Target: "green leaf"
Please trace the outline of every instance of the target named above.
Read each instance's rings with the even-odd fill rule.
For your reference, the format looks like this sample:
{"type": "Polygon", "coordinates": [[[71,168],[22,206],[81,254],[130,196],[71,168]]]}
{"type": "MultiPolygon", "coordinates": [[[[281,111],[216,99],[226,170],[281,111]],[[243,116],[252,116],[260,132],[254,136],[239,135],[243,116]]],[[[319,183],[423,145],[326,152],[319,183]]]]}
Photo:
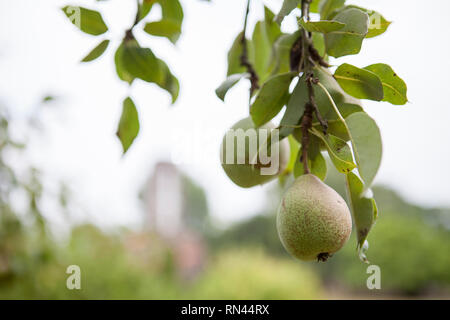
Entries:
{"type": "MultiPolygon", "coordinates": [[[[241,31],[235,39],[229,51],[227,56],[228,58],[228,65],[227,76],[234,74],[240,73],[244,73],[246,70],[241,64],[241,57],[243,49],[242,42],[243,33],[241,31]]],[[[244,40],[248,43],[248,39],[244,40]]]]}
{"type": "Polygon", "coordinates": [[[228,77],[227,78],[215,91],[217,96],[223,101],[224,101],[225,97],[226,94],[231,87],[232,87],[244,77],[248,77],[248,73],[243,73],[241,74],[234,74],[228,77]]]}
{"type": "Polygon", "coordinates": [[[171,42],[175,44],[179,37],[181,33],[181,25],[176,22],[172,20],[162,20],[158,21],[152,22],[145,24],[144,31],[151,35],[157,36],[164,37],[168,38],[171,42]]]}
{"type": "Polygon", "coordinates": [[[176,23],[181,27],[183,21],[184,15],[182,7],[179,1],[177,0],[157,0],[159,3],[161,7],[162,11],[162,16],[163,20],[170,20],[175,22],[176,23]]]}
{"type": "MultiPolygon", "coordinates": [[[[308,149],[308,166],[312,174],[313,174],[322,180],[325,180],[327,173],[327,165],[325,159],[320,151],[320,144],[319,140],[315,139],[313,135],[310,138],[310,143],[308,149]]],[[[294,168],[294,177],[298,177],[304,174],[304,167],[301,161],[302,149],[299,149],[297,157],[294,168]]]]}
{"type": "MultiPolygon", "coordinates": [[[[345,141],[349,141],[350,137],[347,129],[345,125],[342,121],[338,119],[339,120],[328,120],[328,128],[327,132],[345,141]]],[[[364,110],[358,105],[346,104],[342,104],[339,108],[340,113],[344,118],[355,112],[360,112],[364,110]]],[[[320,123],[313,124],[317,127],[319,127],[320,123]]]]}
{"type": "MultiPolygon", "coordinates": [[[[338,119],[336,120],[332,119],[327,121],[328,123],[328,128],[327,133],[328,133],[346,142],[350,140],[349,134],[347,129],[345,125],[342,121],[338,119]]],[[[364,110],[358,105],[347,104],[343,104],[338,108],[341,114],[344,118],[355,112],[360,112],[364,110]]],[[[320,131],[324,130],[318,121],[313,121],[313,127],[320,131]]]]}
{"type": "Polygon", "coordinates": [[[146,17],[148,15],[152,8],[154,3],[157,1],[155,0],[144,0],[140,3],[139,8],[139,21],[140,21],[146,17]]]}
{"type": "Polygon", "coordinates": [[[271,60],[273,47],[276,40],[281,34],[279,25],[273,21],[274,15],[269,9],[265,7],[265,20],[256,22],[252,37],[252,50],[249,50],[249,59],[253,65],[261,82],[264,82],[270,75],[270,69],[269,69],[271,60]]]}
{"type": "Polygon", "coordinates": [[[106,50],[110,42],[110,40],[103,40],[100,44],[95,47],[92,51],[81,60],[81,62],[89,62],[94,60],[101,56],[106,50]]]}
{"type": "Polygon", "coordinates": [[[312,39],[314,47],[317,51],[318,51],[319,55],[323,57],[325,54],[326,53],[325,42],[323,34],[317,33],[312,33],[312,39]]]}
{"type": "Polygon", "coordinates": [[[179,83],[176,77],[171,72],[166,63],[162,60],[156,57],[149,48],[143,48],[134,40],[125,40],[117,50],[115,57],[116,70],[119,78],[131,84],[132,81],[136,78],[152,83],[156,84],[170,93],[172,97],[172,104],[176,101],[179,91],[179,83]]]}
{"type": "Polygon", "coordinates": [[[290,70],[290,55],[291,49],[295,42],[299,39],[301,31],[299,30],[291,34],[284,34],[278,37],[274,44],[274,47],[269,69],[271,75],[276,75],[274,74],[289,72],[290,70]]]}
{"type": "Polygon", "coordinates": [[[284,187],[287,179],[289,175],[293,172],[296,162],[298,152],[300,147],[298,142],[292,137],[294,136],[290,136],[287,138],[289,143],[290,149],[290,154],[289,161],[287,165],[285,170],[278,176],[278,178],[280,185],[284,187]]]}
{"type": "Polygon", "coordinates": [[[274,21],[274,17],[275,17],[274,13],[267,7],[264,7],[264,19],[266,30],[267,36],[272,46],[275,41],[281,34],[280,26],[274,21]]]}
{"type": "MultiPolygon", "coordinates": [[[[319,0],[312,0],[310,6],[310,13],[319,13],[319,5],[321,1],[319,0]]],[[[301,6],[301,5],[302,4],[298,5],[301,6]]]]}
{"type": "MultiPolygon", "coordinates": [[[[361,101],[351,96],[344,91],[333,76],[327,69],[320,67],[314,67],[314,74],[319,80],[322,85],[324,85],[330,94],[341,113],[349,111],[353,112],[362,110],[361,101]]],[[[337,120],[338,118],[333,106],[327,96],[322,89],[317,86],[314,86],[314,91],[317,105],[322,116],[330,121],[331,120],[337,120]]]]}
{"type": "Polygon", "coordinates": [[[360,10],[355,8],[350,8],[344,10],[336,15],[334,19],[336,21],[346,24],[345,27],[340,30],[329,33],[325,35],[325,41],[328,55],[338,58],[342,56],[356,54],[360,52],[363,40],[368,32],[368,23],[369,25],[368,15],[360,10]]]}
{"type": "Polygon", "coordinates": [[[55,100],[56,98],[52,95],[47,95],[43,97],[41,101],[43,102],[41,103],[49,103],[55,100]]]}
{"type": "Polygon", "coordinates": [[[352,5],[347,6],[347,8],[356,8],[368,14],[369,18],[369,22],[368,33],[365,38],[372,38],[384,33],[387,29],[391,23],[391,22],[386,20],[381,14],[375,11],[367,9],[352,5]]]}
{"type": "Polygon", "coordinates": [[[285,170],[282,174],[288,174],[292,172],[293,171],[296,164],[297,155],[300,148],[299,143],[291,136],[289,136],[288,139],[290,147],[290,158],[285,170]]]}
{"type": "Polygon", "coordinates": [[[381,164],[382,152],[382,143],[379,129],[375,121],[364,112],[356,112],[347,117],[345,121],[348,128],[352,143],[353,151],[360,175],[364,182],[368,189],[371,185],[381,164]]]}
{"type": "Polygon", "coordinates": [[[287,15],[289,15],[298,5],[300,1],[298,0],[284,0],[281,8],[279,13],[276,15],[275,20],[278,24],[282,24],[281,23],[287,15]]]}
{"type": "Polygon", "coordinates": [[[372,72],[377,75],[380,79],[382,83],[383,87],[384,95],[383,101],[389,102],[395,105],[402,105],[406,104],[408,100],[407,95],[407,87],[405,83],[394,71],[389,65],[383,64],[374,64],[363,68],[372,72]]]}
{"type": "Polygon", "coordinates": [[[304,29],[305,29],[310,32],[314,32],[327,33],[343,29],[345,26],[345,24],[340,22],[334,21],[325,20],[319,21],[305,21],[304,19],[300,19],[300,23],[304,29]]]}
{"type": "Polygon", "coordinates": [[[125,44],[126,43],[122,43],[117,49],[115,55],[115,62],[116,72],[119,78],[124,81],[129,83],[130,84],[134,81],[135,77],[127,71],[123,62],[123,55],[125,44]]]}
{"type": "Polygon", "coordinates": [[[116,134],[120,140],[123,148],[123,153],[125,154],[137,136],[139,132],[140,127],[138,114],[134,102],[129,97],[124,100],[122,113],[116,134]]]}
{"type": "Polygon", "coordinates": [[[164,89],[171,94],[172,101],[172,105],[176,101],[178,96],[180,87],[179,86],[179,82],[177,78],[173,75],[167,65],[163,60],[159,59],[158,58],[158,63],[162,72],[163,76],[158,83],[157,81],[156,84],[160,87],[164,89]]]}
{"type": "Polygon", "coordinates": [[[300,77],[288,101],[285,113],[280,123],[280,130],[279,135],[280,139],[290,135],[298,124],[303,114],[305,109],[305,105],[309,100],[308,91],[304,75],[300,77]]]}
{"type": "Polygon", "coordinates": [[[89,34],[94,35],[99,35],[105,33],[108,29],[100,13],[96,11],[76,6],[65,6],[62,10],[72,23],[76,26],[82,31],[89,34]]]}
{"type": "Polygon", "coordinates": [[[266,123],[278,114],[286,102],[289,96],[289,86],[295,73],[290,72],[271,77],[264,83],[250,109],[250,114],[256,126],[258,127],[266,123]]]}
{"type": "Polygon", "coordinates": [[[364,262],[368,263],[367,259],[363,250],[368,235],[377,218],[377,207],[374,199],[365,197],[364,194],[364,185],[357,175],[351,172],[346,175],[347,189],[347,193],[353,218],[357,233],[358,249],[360,257],[364,262]]]}
{"type": "Polygon", "coordinates": [[[164,77],[164,75],[160,67],[158,59],[149,48],[143,48],[139,46],[133,41],[127,41],[124,46],[122,54],[122,62],[124,67],[127,72],[135,78],[138,78],[148,82],[161,83],[164,77]]]}
{"type": "Polygon", "coordinates": [[[312,129],[312,133],[317,137],[321,139],[325,146],[327,150],[331,160],[338,171],[342,173],[346,173],[351,172],[355,167],[356,169],[356,165],[353,161],[353,158],[351,150],[347,143],[343,140],[330,134],[325,135],[317,129],[312,129]]]}
{"type": "Polygon", "coordinates": [[[372,12],[372,14],[369,14],[369,26],[368,33],[365,38],[370,38],[375,37],[384,33],[392,22],[388,21],[381,15],[377,12],[372,12]]]}
{"type": "Polygon", "coordinates": [[[330,14],[331,14],[336,10],[337,10],[343,6],[344,6],[345,2],[345,0],[324,0],[320,2],[319,6],[320,16],[322,20],[325,20],[329,18],[330,14]]]}
{"type": "Polygon", "coordinates": [[[377,101],[381,101],[384,97],[383,86],[379,77],[374,73],[365,69],[361,69],[349,64],[345,63],[339,66],[335,72],[334,77],[342,88],[349,94],[360,99],[368,99],[377,101]]]}

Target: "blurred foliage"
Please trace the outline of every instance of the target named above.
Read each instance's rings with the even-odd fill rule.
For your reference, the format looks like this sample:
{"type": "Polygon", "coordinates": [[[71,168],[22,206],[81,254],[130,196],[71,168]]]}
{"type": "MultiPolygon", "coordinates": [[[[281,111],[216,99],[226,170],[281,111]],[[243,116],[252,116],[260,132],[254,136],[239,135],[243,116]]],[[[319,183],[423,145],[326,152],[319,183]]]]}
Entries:
{"type": "Polygon", "coordinates": [[[0,285],[17,275],[28,274],[34,265],[46,260],[51,254],[46,236],[47,231],[40,207],[40,203],[42,196],[42,185],[40,181],[40,173],[36,168],[29,166],[22,170],[18,170],[9,164],[9,160],[12,155],[21,155],[25,145],[17,141],[11,134],[11,120],[7,109],[0,106],[0,285]],[[22,209],[19,216],[16,208],[12,204],[12,198],[19,195],[23,196],[22,209]],[[22,222],[26,219],[28,227],[22,222]],[[30,241],[26,241],[27,236],[30,241]]]}
{"type": "MultiPolygon", "coordinates": [[[[420,217],[406,217],[394,211],[383,211],[383,217],[378,222],[369,238],[371,242],[370,253],[370,262],[381,267],[382,289],[398,293],[415,295],[426,293],[432,289],[445,290],[450,290],[450,231],[442,228],[432,226],[427,224],[420,217]]],[[[366,272],[366,266],[354,260],[355,250],[350,243],[327,264],[322,265],[320,270],[324,278],[359,289],[365,289],[366,280],[368,276],[366,272]]]]}
{"type": "Polygon", "coordinates": [[[190,281],[183,280],[175,273],[172,252],[156,235],[149,236],[147,251],[157,250],[149,259],[142,259],[142,256],[131,253],[122,241],[126,235],[118,236],[108,235],[91,225],[82,225],[73,230],[67,245],[54,247],[51,256],[37,263],[32,253],[22,252],[23,258],[20,265],[27,266],[27,272],[14,274],[0,283],[0,298],[42,299],[205,299],[218,298],[241,299],[299,299],[320,297],[319,281],[316,275],[305,266],[300,266],[290,261],[271,257],[259,250],[252,248],[221,252],[212,258],[205,272],[195,279],[190,281]],[[80,265],[82,278],[81,290],[67,290],[66,285],[67,275],[64,270],[71,264],[80,265]]]}
{"type": "Polygon", "coordinates": [[[321,297],[321,293],[320,284],[316,274],[307,266],[298,264],[288,260],[274,257],[269,257],[256,247],[245,249],[237,249],[227,250],[220,253],[199,282],[197,290],[199,298],[220,299],[316,299],[321,297]]]}
{"type": "MultiPolygon", "coordinates": [[[[369,257],[370,263],[381,267],[382,293],[408,295],[415,295],[431,293],[450,292],[450,209],[440,208],[426,208],[408,203],[393,191],[385,187],[376,187],[372,190],[378,200],[379,212],[380,216],[371,234],[368,239],[370,244],[369,257]]],[[[217,250],[228,247],[234,247],[244,245],[261,245],[271,254],[278,257],[283,257],[287,255],[278,238],[275,226],[276,220],[275,207],[267,213],[255,216],[245,221],[237,223],[212,239],[210,243],[217,250]]],[[[319,274],[324,283],[367,293],[366,281],[369,275],[366,273],[367,265],[355,259],[356,253],[354,233],[347,243],[344,248],[325,263],[313,264],[314,268],[319,274]]],[[[326,182],[346,198],[344,185],[342,181],[343,176],[332,170],[328,175],[326,182]]]]}

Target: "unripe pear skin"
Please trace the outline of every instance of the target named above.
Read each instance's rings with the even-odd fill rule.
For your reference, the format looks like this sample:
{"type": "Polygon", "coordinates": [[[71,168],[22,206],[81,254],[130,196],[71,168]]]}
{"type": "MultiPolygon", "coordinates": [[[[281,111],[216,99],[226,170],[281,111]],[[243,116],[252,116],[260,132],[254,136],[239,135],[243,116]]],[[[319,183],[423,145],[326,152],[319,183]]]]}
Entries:
{"type": "Polygon", "coordinates": [[[351,213],[344,199],[334,190],[324,183],[314,175],[310,174],[306,174],[297,178],[292,185],[286,192],[281,201],[277,215],[277,228],[280,239],[284,247],[292,256],[305,261],[319,260],[323,261],[343,247],[350,237],[352,226],[351,213]]]}
{"type": "MultiPolygon", "coordinates": [[[[234,163],[230,164],[225,163],[224,159],[226,159],[225,147],[226,143],[226,136],[222,140],[221,151],[222,166],[229,179],[231,180],[237,185],[244,188],[249,188],[257,185],[261,185],[270,181],[277,177],[279,173],[284,171],[288,163],[290,155],[290,148],[287,139],[285,139],[273,145],[273,147],[279,148],[279,163],[277,169],[277,173],[272,175],[265,175],[261,174],[261,168],[257,165],[252,165],[250,162],[254,155],[255,154],[249,155],[249,148],[246,148],[245,163],[243,164],[234,163]]],[[[241,129],[245,131],[249,129],[255,129],[255,126],[250,116],[235,123],[231,129],[234,130],[241,129]]],[[[257,129],[275,129],[275,126],[270,122],[257,129]]],[[[234,151],[236,156],[237,150],[237,139],[235,139],[234,151]]],[[[258,150],[261,143],[261,141],[258,141],[258,150]]]]}

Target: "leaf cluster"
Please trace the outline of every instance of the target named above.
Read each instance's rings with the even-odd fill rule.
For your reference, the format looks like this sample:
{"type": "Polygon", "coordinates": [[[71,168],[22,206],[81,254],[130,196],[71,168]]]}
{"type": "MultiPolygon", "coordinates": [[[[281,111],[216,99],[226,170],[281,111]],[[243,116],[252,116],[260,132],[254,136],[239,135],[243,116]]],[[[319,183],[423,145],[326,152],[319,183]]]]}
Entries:
{"type": "MultiPolygon", "coordinates": [[[[179,82],[165,62],[156,56],[150,48],[141,46],[133,35],[133,31],[142,25],[142,29],[151,36],[164,37],[175,45],[181,34],[184,14],[179,0],[138,0],[135,20],[129,29],[124,32],[124,37],[116,49],[114,59],[117,75],[119,79],[131,85],[136,79],[155,84],[170,94],[172,99],[172,104],[176,102],[179,92],[179,82]],[[147,16],[156,5],[161,7],[161,20],[145,22],[147,16]]],[[[100,12],[79,6],[65,6],[62,10],[72,23],[84,33],[95,36],[105,35],[109,29],[100,12]]],[[[117,135],[122,145],[124,154],[128,149],[139,133],[139,116],[135,105],[131,97],[126,97],[123,103],[123,109],[117,131],[117,135]]],[[[104,38],[80,61],[84,63],[93,61],[102,56],[109,46],[112,39],[104,38]]]]}
{"type": "Polygon", "coordinates": [[[251,38],[242,41],[243,33],[239,34],[229,50],[227,79],[220,85],[216,92],[219,98],[224,100],[227,93],[239,80],[249,78],[245,68],[240,62],[244,42],[249,49],[248,59],[254,66],[261,84],[250,103],[250,114],[257,127],[264,125],[280,113],[284,112],[278,127],[281,139],[288,138],[292,147],[291,162],[279,181],[284,181],[286,175],[292,174],[296,177],[305,173],[302,161],[302,119],[313,95],[320,116],[328,122],[325,128],[316,114],[308,131],[309,139],[307,164],[311,172],[324,181],[328,167],[323,154],[328,155],[336,169],[346,176],[348,194],[355,223],[360,258],[366,262],[365,252],[367,236],[377,217],[377,206],[371,194],[370,188],[380,166],[382,154],[382,145],[380,131],[374,119],[364,111],[361,100],[385,101],[394,105],[404,105],[408,101],[406,84],[388,64],[377,63],[361,68],[345,63],[338,66],[333,73],[329,68],[329,60],[360,53],[364,40],[383,34],[391,24],[380,13],[352,5],[346,5],[344,0],[311,0],[309,6],[310,15],[301,14],[302,0],[285,0],[280,11],[276,16],[266,7],[264,19],[256,23],[251,38]],[[281,28],[282,21],[289,15],[296,16],[298,23],[298,31],[291,33],[282,33],[281,28]],[[313,65],[310,71],[315,82],[310,92],[308,82],[311,76],[301,67],[305,59],[310,59],[313,65]],[[312,41],[306,55],[304,34],[312,41]]]}

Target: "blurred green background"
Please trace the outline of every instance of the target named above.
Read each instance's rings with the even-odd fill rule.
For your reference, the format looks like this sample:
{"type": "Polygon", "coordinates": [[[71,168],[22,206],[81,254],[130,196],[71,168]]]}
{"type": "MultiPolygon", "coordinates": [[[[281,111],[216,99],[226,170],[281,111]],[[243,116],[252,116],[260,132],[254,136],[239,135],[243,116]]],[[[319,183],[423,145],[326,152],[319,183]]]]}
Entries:
{"type": "MultiPolygon", "coordinates": [[[[360,262],[357,256],[353,236],[346,246],[326,263],[304,263],[294,260],[286,254],[278,239],[275,224],[276,201],[289,183],[289,178],[284,185],[275,182],[267,196],[267,211],[255,215],[251,219],[226,226],[220,225],[211,218],[205,193],[199,186],[170,163],[161,163],[156,166],[147,186],[143,186],[141,195],[143,226],[139,231],[120,228],[103,230],[92,224],[73,222],[65,232],[55,232],[42,212],[42,201],[53,201],[55,207],[71,221],[70,190],[63,182],[56,191],[48,192],[42,183],[38,168],[28,167],[16,168],[11,163],[26,150],[26,143],[15,141],[10,135],[13,122],[4,107],[0,113],[0,298],[6,299],[278,299],[391,298],[450,298],[450,210],[446,208],[424,208],[407,203],[392,190],[380,186],[373,188],[379,207],[379,219],[369,238],[370,247],[368,253],[369,260],[381,268],[381,290],[367,290],[367,265],[360,262]],[[81,268],[81,290],[67,290],[67,266],[76,264],[81,268]],[[180,194],[179,208],[166,207],[167,193],[161,195],[158,183],[161,179],[179,182],[168,189],[169,199],[176,193],[180,194]],[[164,225],[157,219],[166,214],[173,219],[164,225]]],[[[344,195],[342,177],[336,172],[330,172],[326,182],[344,195]]],[[[29,136],[35,138],[39,135],[39,126],[30,125],[29,136]]],[[[42,104],[52,100],[47,96],[42,104]]]]}

